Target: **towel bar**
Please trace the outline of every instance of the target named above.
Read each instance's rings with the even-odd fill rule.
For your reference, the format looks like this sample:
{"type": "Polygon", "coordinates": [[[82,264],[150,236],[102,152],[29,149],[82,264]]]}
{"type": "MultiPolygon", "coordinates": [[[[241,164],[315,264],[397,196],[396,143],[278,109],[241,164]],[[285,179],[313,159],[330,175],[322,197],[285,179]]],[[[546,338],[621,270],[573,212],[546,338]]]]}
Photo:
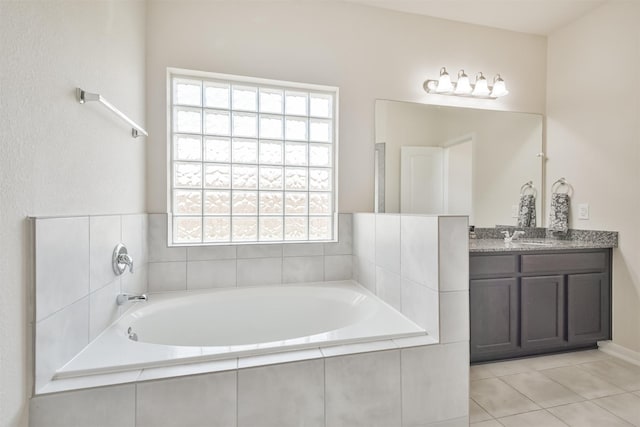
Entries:
{"type": "Polygon", "coordinates": [[[91,93],[87,92],[80,88],[76,88],[76,95],[79,103],[83,104],[90,101],[97,101],[103,105],[131,126],[132,126],[132,137],[136,138],[140,136],[148,136],[147,131],[137,124],[114,106],[99,94],[91,93]]]}

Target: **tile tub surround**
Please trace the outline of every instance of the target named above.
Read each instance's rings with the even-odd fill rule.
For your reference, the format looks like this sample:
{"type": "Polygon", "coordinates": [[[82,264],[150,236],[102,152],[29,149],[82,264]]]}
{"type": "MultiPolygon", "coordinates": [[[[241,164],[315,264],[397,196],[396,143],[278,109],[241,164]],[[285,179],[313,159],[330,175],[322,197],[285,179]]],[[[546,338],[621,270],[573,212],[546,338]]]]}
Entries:
{"type": "Polygon", "coordinates": [[[227,368],[220,372],[202,374],[183,370],[181,377],[37,396],[30,401],[30,427],[85,425],[105,427],[183,426],[266,427],[298,427],[302,425],[325,427],[356,426],[405,427],[447,425],[468,425],[468,350],[466,342],[392,349],[358,354],[343,355],[271,364],[260,366],[227,368]]]}
{"type": "Polygon", "coordinates": [[[122,314],[126,307],[118,307],[114,299],[120,292],[143,293],[147,291],[147,214],[63,217],[39,217],[30,219],[33,230],[34,277],[33,294],[33,322],[35,341],[35,393],[39,391],[49,382],[55,371],[72,358],[122,314]],[[116,276],[111,267],[112,250],[120,242],[125,242],[134,261],[134,274],[127,272],[121,276],[116,276]]]}
{"type": "MultiPolygon", "coordinates": [[[[210,425],[265,427],[310,425],[331,426],[417,426],[468,425],[469,359],[468,336],[468,256],[466,244],[466,220],[434,217],[426,220],[410,218],[405,221],[405,235],[415,226],[417,239],[435,235],[437,245],[427,245],[408,236],[397,236],[401,222],[392,226],[392,232],[381,231],[377,243],[390,238],[406,244],[405,250],[397,244],[390,246],[393,253],[381,263],[383,272],[389,269],[399,271],[385,275],[388,294],[397,296],[395,305],[410,304],[415,312],[429,312],[435,335],[387,340],[240,358],[67,379],[58,381],[63,387],[48,387],[47,393],[31,399],[31,426],[52,425],[50,420],[61,420],[60,425],[82,425],[98,419],[103,426],[183,426],[187,420],[198,425],[204,404],[217,414],[206,419],[210,425]],[[420,306],[421,299],[406,291],[403,302],[400,283],[394,280],[402,276],[402,264],[409,269],[421,296],[429,297],[432,309],[442,303],[447,313],[420,306]],[[404,264],[424,261],[438,269],[437,276],[414,265],[404,264]],[[413,251],[427,247],[428,252],[416,255],[413,251]],[[438,233],[444,233],[449,239],[438,239],[438,233]]],[[[259,260],[286,257],[292,253],[293,245],[255,245],[243,247],[156,248],[152,258],[162,263],[184,263],[188,274],[188,267],[208,269],[194,263],[204,261],[224,261],[259,260]]],[[[348,256],[345,265],[351,267],[351,235],[347,243],[323,244],[322,251],[324,258],[348,256]]],[[[304,245],[304,252],[295,252],[304,257],[321,256],[317,245],[304,245]]],[[[162,228],[161,220],[149,226],[162,228]]],[[[386,227],[384,219],[379,222],[379,227],[386,227]]]]}
{"type": "Polygon", "coordinates": [[[468,218],[464,216],[445,216],[357,213],[353,215],[354,279],[421,326],[433,337],[443,343],[468,340],[468,218]]]}
{"type": "Polygon", "coordinates": [[[352,278],[352,214],[338,214],[339,228],[338,243],[298,243],[167,247],[167,214],[149,214],[149,292],[158,292],[212,288],[308,282],[344,280],[352,278]]]}

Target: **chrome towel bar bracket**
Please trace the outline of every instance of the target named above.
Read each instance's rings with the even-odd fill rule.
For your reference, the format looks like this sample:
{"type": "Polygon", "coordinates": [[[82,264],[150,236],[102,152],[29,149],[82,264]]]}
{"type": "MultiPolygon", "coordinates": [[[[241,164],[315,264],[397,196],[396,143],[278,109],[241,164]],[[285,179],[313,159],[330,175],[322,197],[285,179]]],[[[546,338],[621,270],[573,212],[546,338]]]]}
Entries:
{"type": "Polygon", "coordinates": [[[93,101],[97,101],[118,116],[132,127],[132,137],[136,138],[140,136],[148,136],[147,130],[145,130],[119,110],[99,94],[87,92],[80,88],[76,88],[76,96],[79,103],[82,104],[93,101]]]}

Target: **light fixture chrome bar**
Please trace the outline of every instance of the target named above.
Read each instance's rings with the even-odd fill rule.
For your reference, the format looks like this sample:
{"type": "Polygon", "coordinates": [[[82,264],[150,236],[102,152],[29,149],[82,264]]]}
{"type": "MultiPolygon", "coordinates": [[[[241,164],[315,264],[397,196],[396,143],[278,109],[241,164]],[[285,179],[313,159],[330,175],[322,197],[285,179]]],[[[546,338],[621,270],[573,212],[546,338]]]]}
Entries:
{"type": "MultiPolygon", "coordinates": [[[[498,99],[498,96],[486,95],[474,95],[471,93],[467,94],[463,94],[455,93],[455,87],[457,86],[457,82],[452,82],[452,89],[447,92],[437,92],[435,89],[438,83],[438,80],[426,80],[423,85],[423,88],[427,93],[440,95],[455,96],[468,98],[485,99],[498,99]]],[[[475,84],[471,83],[470,86],[473,90],[475,88],[475,84]]],[[[489,91],[492,91],[493,86],[488,86],[489,91]]]]}
{"type": "Polygon", "coordinates": [[[475,84],[471,84],[467,75],[462,68],[458,73],[458,81],[453,83],[445,67],[441,67],[438,80],[426,80],[423,85],[424,90],[428,93],[433,94],[443,95],[485,99],[497,99],[509,94],[504,81],[498,73],[493,80],[493,86],[489,86],[488,82],[482,72],[477,73],[475,84]]]}
{"type": "Polygon", "coordinates": [[[80,88],[76,88],[76,95],[79,103],[83,104],[92,101],[97,101],[103,105],[127,123],[132,127],[132,137],[136,138],[140,136],[148,136],[148,132],[119,110],[99,94],[91,93],[87,92],[80,88]]]}

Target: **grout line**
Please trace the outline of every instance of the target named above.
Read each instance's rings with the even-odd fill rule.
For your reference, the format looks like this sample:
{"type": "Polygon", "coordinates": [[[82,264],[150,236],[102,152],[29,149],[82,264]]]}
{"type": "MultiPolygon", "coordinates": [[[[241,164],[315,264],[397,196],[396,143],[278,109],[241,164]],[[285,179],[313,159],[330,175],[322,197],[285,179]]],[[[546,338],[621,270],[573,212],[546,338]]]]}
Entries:
{"type": "Polygon", "coordinates": [[[326,427],[327,423],[327,408],[326,401],[327,403],[326,372],[326,359],[327,359],[321,351],[321,353],[323,356],[322,360],[323,362],[323,419],[323,423],[325,427],[326,427]]]}
{"type": "MultiPolygon", "coordinates": [[[[596,400],[608,397],[617,396],[624,394],[634,394],[629,392],[625,391],[604,396],[597,398],[589,399],[564,384],[560,383],[544,374],[543,370],[534,370],[534,372],[538,372],[544,376],[544,377],[568,390],[581,398],[582,400],[575,402],[567,403],[547,408],[541,408],[555,418],[558,418],[561,423],[566,424],[553,414],[549,409],[572,405],[579,403],[591,402],[610,413],[617,418],[625,422],[627,421],[595,402],[596,400]]],[[[566,366],[562,366],[549,369],[577,368],[586,373],[596,378],[601,379],[601,378],[579,367],[579,365],[596,362],[600,360],[578,363],[574,363],[566,366]]],[[[470,400],[472,400],[488,413],[491,415],[486,409],[470,396],[470,400]]],[[[620,388],[617,385],[604,381],[615,387],[620,388]]],[[[493,377],[502,381],[500,377],[493,377]]],[[[531,399],[535,404],[540,405],[532,399],[531,399]]],[[[533,411],[527,411],[522,413],[535,412],[533,411]]],[[[519,415],[518,413],[513,415],[519,415]]],[[[512,385],[511,387],[515,389],[512,385]]],[[[497,419],[498,423],[499,419],[497,419]]]]}
{"type": "MultiPolygon", "coordinates": [[[[134,416],[133,423],[134,427],[137,425],[138,411],[138,387],[137,378],[135,383],[134,381],[134,416]]],[[[138,375],[138,379],[142,373],[142,370],[140,370],[140,374],[138,375]]]]}
{"type": "Polygon", "coordinates": [[[36,325],[41,322],[48,319],[56,314],[61,312],[75,304],[79,302],[85,298],[87,298],[89,304],[89,294],[87,294],[69,303],[63,307],[49,314],[43,318],[38,320],[36,319],[35,318],[33,324],[36,325]]]}
{"type": "Polygon", "coordinates": [[[469,399],[473,401],[482,409],[493,419],[495,419],[495,417],[484,407],[477,401],[475,399],[470,396],[469,395],[469,399]]]}
{"type": "Polygon", "coordinates": [[[239,395],[239,382],[240,377],[239,374],[240,370],[239,369],[239,358],[236,358],[237,362],[235,372],[234,371],[235,375],[236,382],[235,380],[236,396],[236,415],[235,426],[238,426],[239,422],[239,402],[240,404],[239,395]]]}
{"type": "MultiPolygon", "coordinates": [[[[496,378],[496,379],[515,391],[523,397],[535,405],[539,407],[539,409],[544,409],[537,403],[532,399],[531,399],[523,393],[518,390],[517,389],[501,379],[502,378],[496,378]]],[[[531,411],[526,411],[529,412],[533,412],[531,411]]]]}
{"type": "MultiPolygon", "coordinates": [[[[597,403],[596,400],[614,396],[619,396],[623,394],[617,394],[615,395],[606,396],[590,400],[588,401],[591,402],[600,408],[608,412],[614,416],[615,417],[623,421],[628,423],[628,421],[624,419],[607,408],[597,403]]],[[[633,395],[633,393],[622,393],[624,394],[628,394],[633,395]]]]}
{"type": "Polygon", "coordinates": [[[398,348],[397,347],[397,351],[399,352],[399,369],[400,391],[400,426],[404,426],[404,408],[405,406],[403,392],[403,383],[402,378],[403,380],[402,369],[402,362],[403,356],[402,358],[403,353],[402,349],[398,348]]]}
{"type": "MultiPolygon", "coordinates": [[[[87,249],[88,251],[87,255],[88,259],[87,284],[87,293],[86,297],[88,298],[87,303],[87,317],[86,321],[87,327],[87,344],[91,342],[91,292],[91,269],[92,265],[91,258],[91,217],[87,217],[88,237],[88,245],[87,249]]],[[[66,307],[68,307],[72,304],[70,304],[66,307]]]]}
{"type": "Polygon", "coordinates": [[[184,290],[188,291],[189,290],[188,283],[189,276],[188,273],[189,268],[188,267],[189,261],[185,261],[185,269],[184,286],[184,290]]]}
{"type": "Polygon", "coordinates": [[[545,407],[545,412],[551,416],[556,419],[563,424],[568,426],[570,425],[566,423],[561,419],[551,412],[546,408],[545,407]]]}

